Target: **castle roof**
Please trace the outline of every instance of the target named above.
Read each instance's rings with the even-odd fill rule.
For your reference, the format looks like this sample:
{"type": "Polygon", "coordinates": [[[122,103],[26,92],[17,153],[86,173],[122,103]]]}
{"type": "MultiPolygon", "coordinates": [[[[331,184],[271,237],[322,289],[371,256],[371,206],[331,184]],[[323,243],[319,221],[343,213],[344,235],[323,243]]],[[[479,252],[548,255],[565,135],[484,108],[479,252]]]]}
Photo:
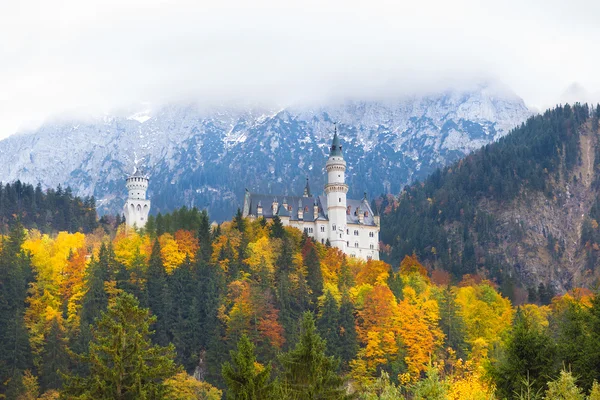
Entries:
{"type": "Polygon", "coordinates": [[[335,125],[334,130],[334,135],[330,151],[330,156],[339,156],[339,157],[343,156],[342,151],[342,146],[341,146],[339,137],[337,133],[337,125],[335,125]]]}
{"type": "MultiPolygon", "coordinates": [[[[282,203],[278,203],[277,211],[274,215],[272,206],[274,195],[270,195],[252,193],[247,191],[244,200],[243,216],[251,215],[257,217],[258,215],[258,207],[262,207],[262,216],[267,219],[272,219],[276,214],[280,217],[289,217],[291,221],[299,220],[298,215],[299,210],[302,209],[303,217],[303,221],[312,222],[316,220],[328,221],[327,206],[327,196],[321,196],[310,197],[300,196],[286,196],[287,203],[285,208],[282,203]],[[314,205],[317,204],[317,213],[315,214],[314,205]]],[[[375,226],[374,215],[369,203],[365,198],[361,199],[347,199],[347,224],[359,224],[361,214],[363,217],[362,225],[375,226]]]]}

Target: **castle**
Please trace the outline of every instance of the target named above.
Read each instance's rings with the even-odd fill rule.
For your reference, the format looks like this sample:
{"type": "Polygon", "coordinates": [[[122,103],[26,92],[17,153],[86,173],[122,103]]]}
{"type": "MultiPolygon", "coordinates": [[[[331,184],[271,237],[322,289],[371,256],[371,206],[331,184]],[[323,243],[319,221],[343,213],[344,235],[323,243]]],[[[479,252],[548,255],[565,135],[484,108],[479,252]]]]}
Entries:
{"type": "Polygon", "coordinates": [[[123,213],[128,227],[132,227],[143,228],[147,221],[150,208],[150,200],[146,200],[146,194],[148,187],[149,180],[148,176],[143,173],[141,169],[136,168],[133,174],[126,179],[126,185],[128,192],[128,198],[123,208],[123,213]]]}
{"type": "Polygon", "coordinates": [[[325,195],[312,196],[307,182],[302,196],[283,196],[263,195],[251,193],[246,190],[244,199],[243,216],[253,219],[262,217],[268,220],[278,216],[284,226],[289,226],[297,228],[305,232],[311,237],[324,244],[328,241],[333,246],[338,248],[350,256],[365,259],[379,260],[379,240],[380,220],[379,216],[374,214],[367,199],[366,194],[362,200],[347,199],[348,186],[345,182],[346,163],[343,156],[342,149],[336,127],[328,159],[325,165],[327,173],[327,182],[324,188],[325,195]]]}

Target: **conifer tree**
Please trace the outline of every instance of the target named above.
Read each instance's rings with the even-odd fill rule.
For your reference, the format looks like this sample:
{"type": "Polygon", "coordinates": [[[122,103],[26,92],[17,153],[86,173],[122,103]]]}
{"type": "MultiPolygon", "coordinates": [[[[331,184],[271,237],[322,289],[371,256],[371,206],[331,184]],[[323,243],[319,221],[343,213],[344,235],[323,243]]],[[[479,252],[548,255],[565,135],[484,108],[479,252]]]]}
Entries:
{"type": "Polygon", "coordinates": [[[275,215],[270,226],[270,236],[273,238],[283,239],[285,236],[285,230],[279,217],[279,216],[275,215]]]}
{"type": "Polygon", "coordinates": [[[63,399],[95,399],[99,400],[142,399],[163,399],[166,391],[164,380],[175,375],[179,370],[174,362],[175,353],[173,346],[163,347],[152,344],[150,338],[151,333],[150,325],[156,321],[156,316],[150,316],[148,310],[140,308],[137,300],[132,294],[124,293],[118,296],[115,301],[96,323],[93,332],[94,339],[90,342],[87,354],[81,356],[81,361],[87,365],[90,372],[89,376],[65,375],[65,385],[61,395],[63,399]]]}
{"type": "Polygon", "coordinates": [[[343,380],[337,373],[338,363],[334,357],[326,356],[325,351],[325,342],[317,333],[312,312],[305,312],[302,317],[301,330],[299,340],[296,344],[295,348],[280,356],[280,360],[283,370],[282,374],[281,389],[282,395],[291,399],[342,399],[346,397],[343,386],[343,380]]]}
{"type": "Polygon", "coordinates": [[[584,400],[585,398],[580,388],[577,387],[575,379],[571,373],[564,370],[562,370],[559,377],[556,380],[548,382],[548,388],[546,391],[544,399],[549,400],[584,400]]]}
{"type": "Polygon", "coordinates": [[[29,258],[21,249],[24,238],[23,226],[18,221],[12,228],[7,239],[4,239],[0,247],[0,384],[0,395],[18,393],[21,387],[21,378],[23,371],[32,367],[32,360],[28,334],[23,319],[26,304],[28,284],[32,279],[32,272],[29,258]]]}
{"type": "Polygon", "coordinates": [[[304,264],[307,269],[307,278],[306,276],[307,283],[311,291],[311,303],[315,308],[319,298],[323,293],[323,278],[321,268],[320,261],[313,243],[308,238],[307,240],[309,248],[304,257],[304,264]]]}
{"type": "Polygon", "coordinates": [[[320,336],[326,341],[326,353],[331,356],[340,357],[340,312],[336,301],[330,291],[326,291],[325,297],[322,308],[317,319],[317,325],[320,336]]]}
{"type": "Polygon", "coordinates": [[[358,342],[358,338],[356,330],[356,323],[354,313],[354,306],[347,292],[343,292],[340,306],[339,321],[340,330],[339,331],[339,352],[343,367],[347,367],[350,361],[356,358],[359,347],[358,342]]]}
{"type": "Polygon", "coordinates": [[[166,272],[162,262],[160,245],[157,239],[153,245],[146,276],[146,299],[151,313],[157,317],[157,322],[154,334],[154,338],[155,342],[161,345],[167,345],[169,341],[167,333],[170,300],[167,292],[168,292],[166,276],[166,272]]]}
{"type": "Polygon", "coordinates": [[[52,321],[49,334],[47,336],[41,359],[41,365],[39,370],[40,378],[40,383],[43,390],[56,389],[60,389],[62,384],[62,378],[60,374],[67,372],[69,364],[67,349],[67,339],[64,331],[56,316],[52,321]]]}
{"type": "Polygon", "coordinates": [[[491,373],[497,386],[497,390],[501,397],[509,397],[522,391],[522,384],[526,378],[532,383],[532,389],[536,392],[544,388],[545,383],[554,370],[556,350],[553,342],[549,335],[540,327],[534,325],[522,311],[518,310],[515,319],[513,329],[507,342],[504,355],[496,365],[492,368],[491,373]]]}
{"type": "Polygon", "coordinates": [[[263,400],[274,399],[274,386],[270,379],[271,369],[270,365],[263,366],[258,364],[256,358],[254,350],[254,346],[246,335],[242,335],[237,345],[237,351],[230,351],[231,362],[225,362],[222,367],[222,374],[227,386],[226,398],[233,400],[263,400]]]}

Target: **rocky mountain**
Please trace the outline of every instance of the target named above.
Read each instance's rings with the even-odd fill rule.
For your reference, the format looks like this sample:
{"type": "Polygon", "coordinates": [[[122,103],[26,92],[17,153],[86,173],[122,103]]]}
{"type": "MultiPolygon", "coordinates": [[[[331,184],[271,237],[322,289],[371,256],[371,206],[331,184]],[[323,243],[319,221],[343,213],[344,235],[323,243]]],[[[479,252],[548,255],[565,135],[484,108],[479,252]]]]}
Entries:
{"type": "Polygon", "coordinates": [[[417,254],[430,268],[447,270],[458,280],[466,274],[475,274],[497,281],[505,294],[522,302],[529,297],[541,296],[549,290],[559,294],[575,287],[593,287],[600,277],[600,134],[599,126],[600,108],[577,104],[556,108],[535,116],[503,138],[432,174],[420,184],[408,186],[398,198],[391,197],[384,199],[381,239],[385,244],[385,258],[396,266],[405,255],[417,254]]]}
{"type": "Polygon", "coordinates": [[[184,205],[208,208],[213,218],[219,220],[228,219],[240,204],[244,188],[259,192],[288,194],[300,192],[307,176],[315,193],[321,191],[324,183],[324,167],[334,121],[338,123],[348,164],[350,196],[359,197],[365,191],[373,196],[385,193],[398,193],[404,185],[427,176],[431,172],[506,134],[530,115],[523,101],[515,95],[482,85],[473,90],[453,90],[422,96],[415,96],[383,101],[349,101],[334,105],[275,109],[252,107],[220,107],[202,108],[192,105],[173,104],[154,110],[143,110],[127,116],[112,115],[93,119],[65,119],[48,122],[36,130],[13,135],[0,142],[0,180],[5,182],[17,179],[34,184],[40,182],[46,187],[69,185],[77,195],[95,195],[100,213],[119,213],[126,196],[124,178],[137,165],[146,168],[151,177],[149,195],[153,203],[153,213],[184,205]]]}

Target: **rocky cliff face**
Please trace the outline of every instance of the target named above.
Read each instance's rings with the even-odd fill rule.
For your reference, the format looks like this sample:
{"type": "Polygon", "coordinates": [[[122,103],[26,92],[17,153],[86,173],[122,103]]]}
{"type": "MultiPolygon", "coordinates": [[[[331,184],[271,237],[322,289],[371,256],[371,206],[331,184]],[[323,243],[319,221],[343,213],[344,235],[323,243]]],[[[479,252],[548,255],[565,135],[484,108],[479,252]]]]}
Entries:
{"type": "Polygon", "coordinates": [[[471,91],[449,91],[432,95],[408,97],[391,101],[353,101],[331,106],[273,109],[216,107],[204,110],[192,105],[171,105],[155,110],[143,110],[127,117],[110,116],[86,120],[64,120],[46,124],[35,131],[17,134],[0,142],[0,180],[5,182],[17,179],[46,186],[69,185],[79,195],[94,195],[97,199],[100,213],[119,212],[126,196],[124,178],[137,164],[145,167],[151,176],[149,195],[153,203],[153,212],[166,211],[181,205],[207,207],[214,219],[229,219],[240,203],[244,187],[256,192],[290,194],[300,192],[308,176],[315,193],[321,192],[324,182],[323,170],[334,121],[338,122],[348,166],[349,196],[359,197],[365,191],[371,195],[398,193],[403,186],[505,134],[531,114],[520,98],[483,87],[471,91]]]}

